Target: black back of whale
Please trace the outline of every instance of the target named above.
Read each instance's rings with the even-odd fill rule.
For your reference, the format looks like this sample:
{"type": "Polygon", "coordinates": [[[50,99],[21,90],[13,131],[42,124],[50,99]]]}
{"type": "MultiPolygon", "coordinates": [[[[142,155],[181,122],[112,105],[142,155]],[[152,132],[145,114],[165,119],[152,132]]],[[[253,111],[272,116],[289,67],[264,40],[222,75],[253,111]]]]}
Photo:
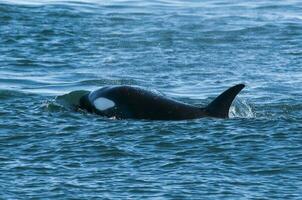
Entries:
{"type": "Polygon", "coordinates": [[[244,88],[244,84],[238,84],[228,89],[211,102],[207,107],[201,108],[196,106],[190,105],[173,100],[143,89],[141,88],[129,86],[107,86],[85,95],[81,98],[79,107],[93,113],[108,117],[114,117],[118,119],[137,119],[160,120],[177,120],[192,119],[206,117],[229,118],[229,109],[236,95],[244,88]],[[100,110],[94,105],[94,101],[99,98],[104,98],[114,102],[114,106],[105,110],[100,110]]]}

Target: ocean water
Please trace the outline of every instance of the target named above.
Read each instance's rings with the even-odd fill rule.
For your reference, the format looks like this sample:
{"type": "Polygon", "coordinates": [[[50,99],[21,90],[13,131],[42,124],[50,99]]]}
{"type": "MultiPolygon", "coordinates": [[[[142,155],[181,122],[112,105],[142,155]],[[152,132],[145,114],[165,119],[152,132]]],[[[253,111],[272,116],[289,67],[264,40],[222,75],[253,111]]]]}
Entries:
{"type": "Polygon", "coordinates": [[[156,0],[76,1],[19,1],[0,1],[0,199],[275,199],[302,199],[302,1],[274,1],[213,0],[199,1],[156,0]],[[231,119],[218,119],[208,118],[179,121],[119,120],[108,119],[81,111],[74,111],[71,107],[74,98],[73,91],[82,90],[93,90],[106,85],[133,85],[145,88],[187,103],[204,106],[224,90],[238,83],[245,83],[246,87],[235,100],[230,112],[231,119]]]}

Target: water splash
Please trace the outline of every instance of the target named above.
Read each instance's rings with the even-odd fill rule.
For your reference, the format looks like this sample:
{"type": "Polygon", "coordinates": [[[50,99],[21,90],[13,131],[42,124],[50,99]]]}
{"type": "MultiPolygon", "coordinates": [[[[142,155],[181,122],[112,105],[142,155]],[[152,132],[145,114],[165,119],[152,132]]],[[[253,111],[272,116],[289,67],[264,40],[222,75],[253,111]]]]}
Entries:
{"type": "Polygon", "coordinates": [[[256,113],[253,110],[252,105],[245,100],[244,99],[236,98],[231,107],[230,108],[229,114],[230,118],[254,118],[256,117],[256,113]]]}

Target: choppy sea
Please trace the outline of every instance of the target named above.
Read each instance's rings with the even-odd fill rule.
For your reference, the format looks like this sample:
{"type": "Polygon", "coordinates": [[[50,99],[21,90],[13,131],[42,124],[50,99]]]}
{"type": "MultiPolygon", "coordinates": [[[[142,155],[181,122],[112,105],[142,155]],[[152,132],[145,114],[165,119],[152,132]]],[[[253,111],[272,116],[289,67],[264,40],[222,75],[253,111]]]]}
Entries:
{"type": "Polygon", "coordinates": [[[0,0],[0,199],[225,199],[302,199],[302,2],[298,0],[279,1],[207,0],[203,1],[153,0],[84,0],[62,1],[46,0],[40,1],[0,0]],[[106,85],[132,85],[142,87],[190,104],[205,106],[225,89],[239,83],[246,83],[246,88],[239,94],[231,108],[230,119],[218,119],[208,118],[179,121],[116,120],[70,109],[73,99],[72,91],[97,89],[106,85]]]}

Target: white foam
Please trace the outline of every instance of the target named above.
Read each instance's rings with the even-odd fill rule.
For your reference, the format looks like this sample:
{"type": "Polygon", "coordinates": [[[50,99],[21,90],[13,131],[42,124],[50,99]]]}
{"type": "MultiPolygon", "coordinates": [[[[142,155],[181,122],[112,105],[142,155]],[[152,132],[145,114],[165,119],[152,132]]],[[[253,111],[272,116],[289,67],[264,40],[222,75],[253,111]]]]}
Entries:
{"type": "Polygon", "coordinates": [[[109,99],[101,97],[99,99],[98,97],[95,101],[94,99],[94,104],[95,108],[101,111],[102,111],[106,110],[115,106],[115,103],[109,99]]]}

